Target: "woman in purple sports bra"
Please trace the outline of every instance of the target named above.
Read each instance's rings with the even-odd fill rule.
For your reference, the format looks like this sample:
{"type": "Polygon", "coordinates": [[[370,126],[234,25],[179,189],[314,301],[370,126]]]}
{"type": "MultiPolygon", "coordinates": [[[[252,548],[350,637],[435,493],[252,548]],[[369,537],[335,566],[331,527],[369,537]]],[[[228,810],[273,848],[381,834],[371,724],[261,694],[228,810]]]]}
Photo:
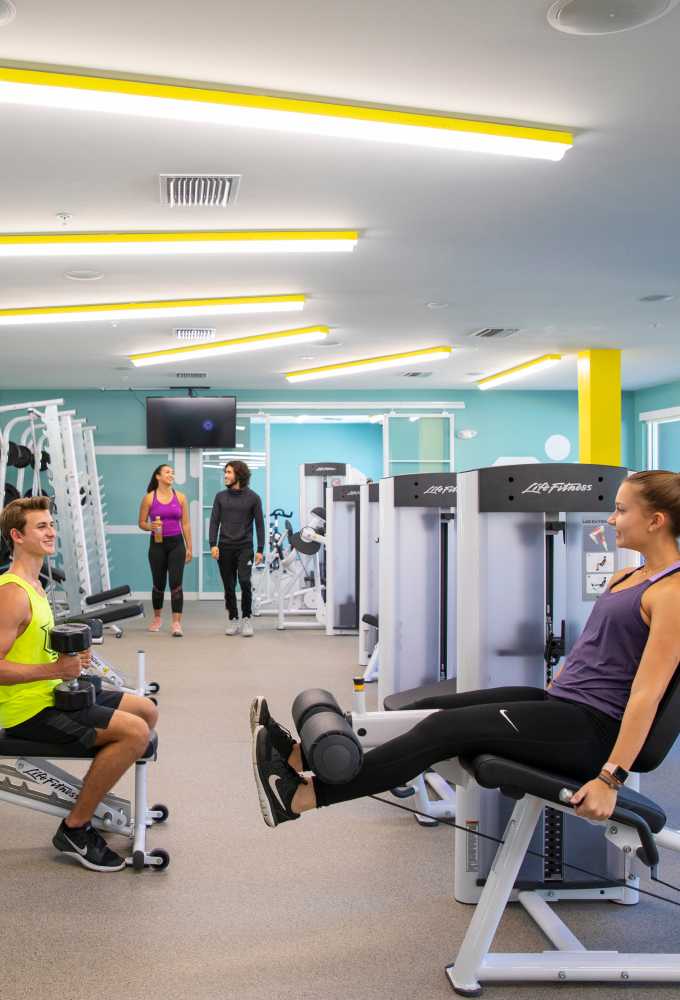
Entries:
{"type": "Polygon", "coordinates": [[[620,484],[609,523],[616,529],[616,546],[641,553],[644,565],[615,573],[606,592],[597,600],[585,626],[548,690],[529,687],[506,687],[424,698],[409,705],[411,709],[438,709],[402,735],[367,752],[358,775],[347,784],[327,784],[317,777],[305,778],[300,746],[270,715],[265,698],[257,697],[251,706],[254,773],[263,818],[270,828],[299,817],[302,812],[402,786],[437,762],[454,757],[490,753],[563,774],[583,782],[571,801],[579,815],[596,820],[608,819],[615,807],[617,792],[644,745],[660,703],[680,663],[680,474],[662,470],[632,474],[620,484]]]}
{"type": "Polygon", "coordinates": [[[145,496],[141,504],[139,516],[139,528],[151,533],[149,556],[153,582],[152,601],[154,616],[148,631],[156,633],[161,630],[161,612],[163,605],[166,582],[169,581],[171,597],[172,623],[171,634],[175,637],[182,637],[183,592],[182,587],[184,567],[192,559],[191,533],[188,504],[185,495],[174,490],[174,469],[165,463],[154,470],[145,496]]]}

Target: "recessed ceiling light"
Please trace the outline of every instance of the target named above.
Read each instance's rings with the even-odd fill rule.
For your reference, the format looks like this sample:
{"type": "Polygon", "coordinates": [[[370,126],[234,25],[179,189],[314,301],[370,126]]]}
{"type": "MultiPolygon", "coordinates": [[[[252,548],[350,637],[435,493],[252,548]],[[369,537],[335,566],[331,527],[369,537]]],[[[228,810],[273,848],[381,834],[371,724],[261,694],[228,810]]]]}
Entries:
{"type": "Polygon", "coordinates": [[[629,30],[644,26],[662,17],[675,7],[680,0],[557,0],[547,12],[547,18],[550,25],[561,32],[578,35],[605,35],[629,30]]]}
{"type": "Polygon", "coordinates": [[[300,356],[300,360],[308,361],[313,360],[317,357],[314,355],[303,355],[305,356],[300,356]]]}
{"type": "Polygon", "coordinates": [[[434,300],[426,303],[428,309],[433,310],[440,310],[445,309],[449,307],[449,302],[445,301],[440,301],[434,300]]]}
{"type": "Polygon", "coordinates": [[[83,269],[78,269],[65,272],[65,277],[71,280],[80,281],[92,281],[101,279],[103,277],[103,273],[95,270],[83,269]]]}
{"type": "Polygon", "coordinates": [[[667,302],[674,300],[675,296],[667,293],[661,293],[659,294],[651,294],[644,296],[639,299],[640,302],[648,303],[667,302]]]}
{"type": "Polygon", "coordinates": [[[14,4],[11,0],[0,0],[0,27],[4,26],[14,19],[16,12],[16,8],[14,4]]]}

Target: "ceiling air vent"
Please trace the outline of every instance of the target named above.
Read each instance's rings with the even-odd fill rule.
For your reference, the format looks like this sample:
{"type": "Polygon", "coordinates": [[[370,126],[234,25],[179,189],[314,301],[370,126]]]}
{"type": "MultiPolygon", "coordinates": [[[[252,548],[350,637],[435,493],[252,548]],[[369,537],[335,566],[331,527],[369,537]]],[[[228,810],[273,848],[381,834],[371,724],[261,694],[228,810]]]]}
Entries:
{"type": "Polygon", "coordinates": [[[175,328],[175,336],[177,340],[186,343],[202,342],[215,340],[216,336],[216,328],[208,327],[195,327],[197,328],[188,327],[186,328],[175,328]]]}
{"type": "Polygon", "coordinates": [[[214,174],[160,174],[160,193],[161,203],[170,207],[204,207],[225,208],[235,202],[240,184],[240,175],[214,174]]]}
{"type": "Polygon", "coordinates": [[[479,339],[504,339],[513,336],[519,332],[519,328],[483,328],[473,332],[469,336],[479,339]]]}
{"type": "Polygon", "coordinates": [[[407,378],[424,378],[431,377],[432,372],[418,371],[408,371],[400,374],[401,376],[407,378]]]}
{"type": "Polygon", "coordinates": [[[208,377],[207,372],[175,372],[175,377],[182,380],[187,379],[203,379],[208,377]]]}

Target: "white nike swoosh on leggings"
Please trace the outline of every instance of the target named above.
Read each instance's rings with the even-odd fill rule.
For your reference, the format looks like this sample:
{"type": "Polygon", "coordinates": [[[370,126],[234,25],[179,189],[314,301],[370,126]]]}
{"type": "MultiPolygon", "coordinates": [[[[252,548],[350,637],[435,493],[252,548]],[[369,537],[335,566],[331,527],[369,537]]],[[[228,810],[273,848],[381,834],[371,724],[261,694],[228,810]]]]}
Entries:
{"type": "Polygon", "coordinates": [[[79,855],[84,857],[87,853],[87,846],[83,848],[78,847],[69,837],[64,834],[65,839],[74,849],[79,855]]]}
{"type": "Polygon", "coordinates": [[[282,800],[279,792],[277,787],[277,783],[282,779],[279,775],[270,775],[269,780],[269,786],[276,798],[284,812],[287,812],[286,808],[282,800]]]}
{"type": "Polygon", "coordinates": [[[512,721],[508,715],[506,710],[498,710],[503,718],[519,733],[518,727],[512,721]]]}

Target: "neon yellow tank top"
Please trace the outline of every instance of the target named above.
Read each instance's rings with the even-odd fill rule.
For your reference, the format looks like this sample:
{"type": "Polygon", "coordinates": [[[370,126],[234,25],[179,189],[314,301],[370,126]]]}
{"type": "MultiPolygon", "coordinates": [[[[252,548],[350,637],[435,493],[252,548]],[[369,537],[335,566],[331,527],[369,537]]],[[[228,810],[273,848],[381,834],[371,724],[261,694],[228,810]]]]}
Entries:
{"type": "MultiPolygon", "coordinates": [[[[59,657],[49,648],[49,632],[55,623],[48,599],[36,591],[27,581],[12,573],[5,573],[0,578],[0,586],[12,583],[21,587],[28,596],[31,606],[31,621],[22,635],[17,638],[5,657],[10,662],[29,665],[53,662],[59,657]]],[[[54,688],[59,684],[60,680],[43,680],[9,685],[0,685],[0,728],[6,729],[32,718],[45,708],[54,706],[54,688]]]]}

